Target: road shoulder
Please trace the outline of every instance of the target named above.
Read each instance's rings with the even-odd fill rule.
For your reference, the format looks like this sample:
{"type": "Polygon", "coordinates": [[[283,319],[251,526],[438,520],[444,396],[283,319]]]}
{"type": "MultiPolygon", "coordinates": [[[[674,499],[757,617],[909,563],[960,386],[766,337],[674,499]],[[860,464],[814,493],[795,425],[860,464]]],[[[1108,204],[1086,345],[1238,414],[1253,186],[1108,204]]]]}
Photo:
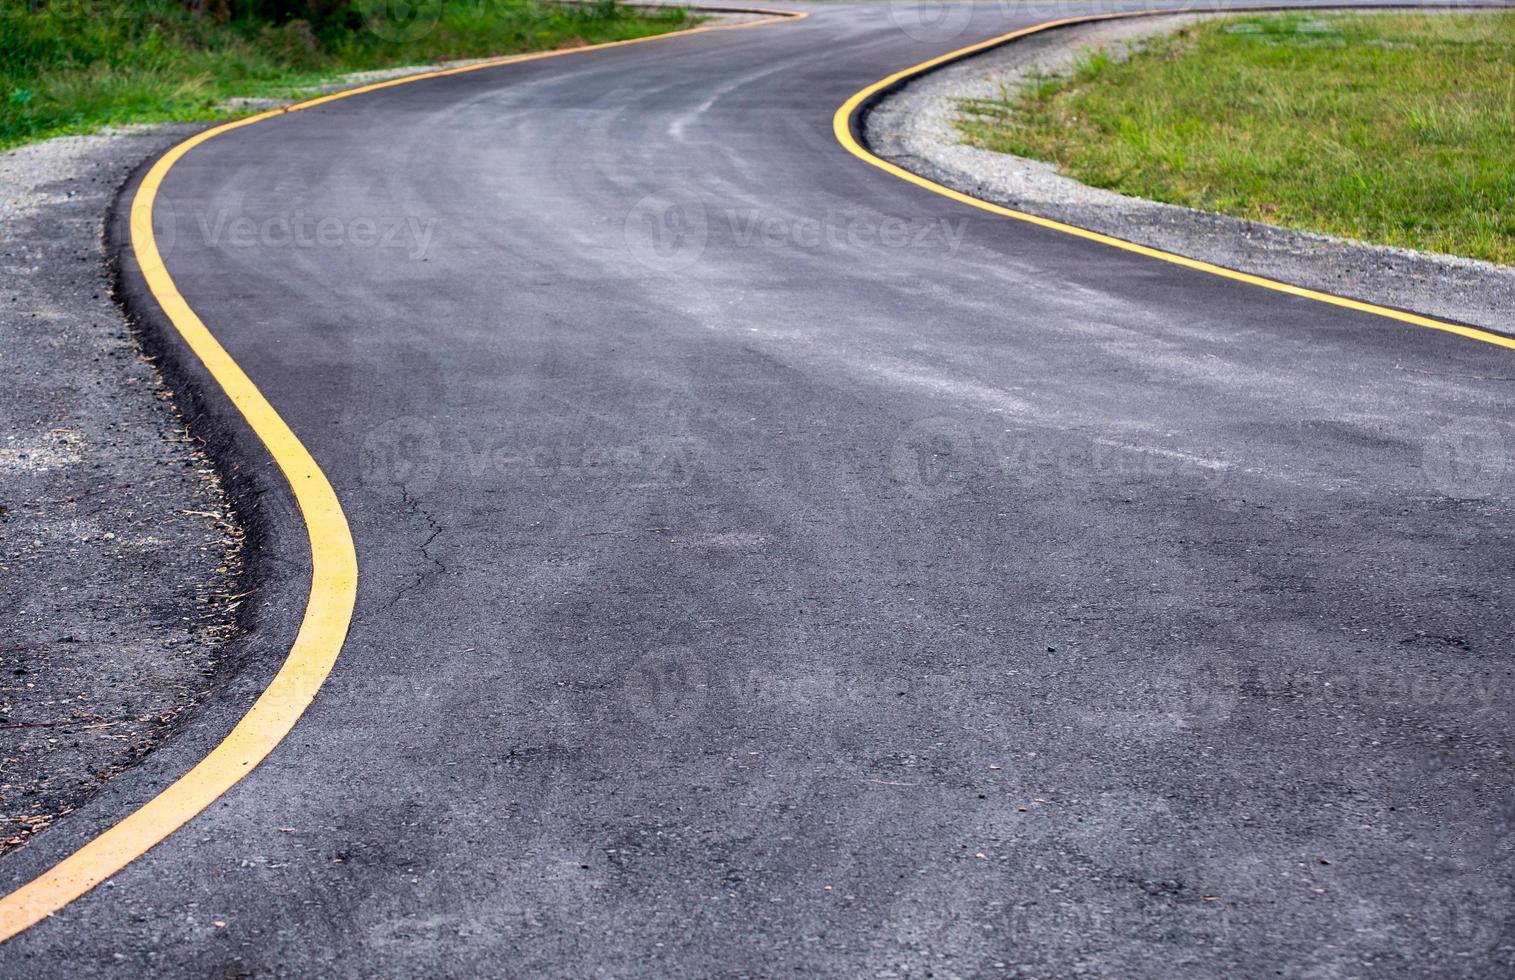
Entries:
{"type": "Polygon", "coordinates": [[[863,121],[868,147],[886,160],[943,185],[1001,205],[1238,270],[1331,293],[1505,332],[1515,332],[1515,269],[1467,259],[1364,244],[1313,233],[1296,231],[1122,195],[1082,184],[1058,173],[1052,164],[965,146],[953,124],[958,99],[999,97],[1003,87],[1038,73],[1059,71],[1088,49],[1120,51],[1129,40],[1177,29],[1197,16],[1189,15],[1086,24],[1033,35],[914,79],[873,107],[863,121]]]}
{"type": "Polygon", "coordinates": [[[0,646],[0,746],[5,768],[0,781],[0,852],[14,848],[97,794],[104,784],[175,734],[233,664],[226,655],[244,585],[241,526],[219,475],[180,411],[176,396],[115,302],[104,233],[115,190],[141,161],[182,136],[183,127],[139,127],[91,136],[58,138],[0,154],[6,295],[0,305],[0,337],[11,379],[0,391],[0,494],[0,605],[11,612],[0,646]]]}

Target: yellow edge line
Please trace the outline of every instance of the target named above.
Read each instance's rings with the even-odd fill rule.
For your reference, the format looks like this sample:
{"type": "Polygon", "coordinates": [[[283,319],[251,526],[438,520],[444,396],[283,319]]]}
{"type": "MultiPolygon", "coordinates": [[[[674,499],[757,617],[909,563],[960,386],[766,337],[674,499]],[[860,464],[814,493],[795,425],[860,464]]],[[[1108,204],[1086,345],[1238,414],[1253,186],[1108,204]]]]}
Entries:
{"type": "Polygon", "coordinates": [[[185,301],[163,264],[152,229],[153,204],[168,172],[187,152],[217,136],[263,120],[383,88],[503,65],[710,31],[749,27],[804,17],[802,13],[755,10],[772,16],[757,21],[703,27],[576,48],[532,53],[384,81],[334,93],[211,128],[173,147],[150,168],[132,200],[130,215],[130,243],[148,287],[172,324],[249,424],[288,480],[307,528],[312,564],[311,587],[302,623],[288,655],[274,679],[226,737],[192,769],[138,809],[33,880],[0,899],[0,943],[48,917],[125,867],[213,803],[263,760],[295,725],[332,669],[347,634],[355,602],[358,569],[354,544],[342,507],[328,479],[288,425],[185,301]]]}
{"type": "MultiPolygon", "coordinates": [[[[860,107],[877,93],[943,64],[1025,36],[1063,26],[1122,18],[1194,13],[1190,10],[1173,9],[1123,12],[1071,17],[1044,22],[986,40],[920,63],[886,77],[851,96],[833,115],[833,133],[845,149],[856,157],[899,178],[953,200],[978,209],[1181,266],[1284,293],[1440,331],[1514,350],[1515,338],[1294,285],[1232,269],[1128,241],[1076,226],[1009,208],[965,194],[908,171],[873,154],[853,137],[851,122],[860,107]]],[[[1247,13],[1247,8],[1234,8],[1225,13],[1247,13]]]]}

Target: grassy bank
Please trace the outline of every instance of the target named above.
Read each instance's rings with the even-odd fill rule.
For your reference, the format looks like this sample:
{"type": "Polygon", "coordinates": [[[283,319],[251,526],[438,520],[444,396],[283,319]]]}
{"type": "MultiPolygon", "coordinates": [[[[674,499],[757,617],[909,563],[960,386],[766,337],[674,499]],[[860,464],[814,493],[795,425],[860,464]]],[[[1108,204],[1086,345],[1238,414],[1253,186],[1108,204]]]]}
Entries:
{"type": "Polygon", "coordinates": [[[606,3],[569,7],[522,0],[413,0],[408,4],[378,0],[5,0],[0,6],[0,148],[64,133],[87,132],[112,123],[215,119],[228,114],[217,105],[232,97],[290,97],[352,71],[585,44],[643,36],[690,26],[694,21],[680,9],[645,15],[606,3]]]}
{"type": "Polygon", "coordinates": [[[1068,78],[1043,80],[1002,99],[965,102],[959,124],[971,142],[990,149],[1053,161],[1084,183],[1162,201],[1386,244],[1515,264],[1515,14],[1462,15],[1273,15],[1209,21],[1144,44],[1125,61],[1094,53],[1068,78]]]}

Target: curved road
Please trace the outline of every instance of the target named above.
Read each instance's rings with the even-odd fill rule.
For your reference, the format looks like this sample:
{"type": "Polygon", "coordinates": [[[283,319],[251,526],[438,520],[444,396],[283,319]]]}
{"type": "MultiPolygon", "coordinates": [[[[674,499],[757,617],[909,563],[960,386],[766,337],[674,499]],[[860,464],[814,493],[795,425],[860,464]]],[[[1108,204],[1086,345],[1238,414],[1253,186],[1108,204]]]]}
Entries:
{"type": "MultiPolygon", "coordinates": [[[[833,109],[879,76],[974,41],[1084,7],[982,4],[955,34],[902,30],[895,6],[815,5],[808,20],[660,40],[403,85],[242,128],[195,149],[171,171],[159,198],[167,265],[186,297],[309,447],[347,507],[362,568],[357,616],[337,669],[288,741],[213,808],[97,890],[0,948],[4,975],[349,976],[1493,976],[1515,963],[1511,724],[1510,353],[1496,347],[1215,277],[972,210],[862,164],[832,137],[833,109]]],[[[284,656],[303,601],[303,531],[264,456],[234,456],[259,533],[261,589],[237,681],[178,740],[4,865],[11,886],[46,866],[204,755],[284,656]]]]}

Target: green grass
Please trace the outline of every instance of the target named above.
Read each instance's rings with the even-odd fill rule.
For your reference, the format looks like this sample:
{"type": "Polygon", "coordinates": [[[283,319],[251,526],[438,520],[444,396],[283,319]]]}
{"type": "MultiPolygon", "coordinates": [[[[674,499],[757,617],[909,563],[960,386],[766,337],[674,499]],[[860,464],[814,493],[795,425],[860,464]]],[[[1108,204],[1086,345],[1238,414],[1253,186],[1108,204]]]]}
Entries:
{"type": "Polygon", "coordinates": [[[1515,264],[1515,14],[1462,15],[1266,15],[1212,21],[1142,44],[1124,61],[1098,54],[1086,56],[1069,77],[1043,79],[995,100],[964,100],[959,125],[971,144],[1053,162],[1082,182],[1142,197],[1374,242],[1515,264]]]}
{"type": "Polygon", "coordinates": [[[107,125],[137,122],[208,120],[232,115],[218,105],[229,97],[295,97],[350,71],[519,52],[639,37],[690,26],[697,21],[681,9],[643,15],[605,2],[572,8],[524,0],[410,0],[423,15],[399,20],[385,17],[385,9],[407,10],[405,3],[375,0],[210,0],[210,13],[190,13],[182,0],[0,0],[0,148],[61,134],[89,132],[107,125]]]}

